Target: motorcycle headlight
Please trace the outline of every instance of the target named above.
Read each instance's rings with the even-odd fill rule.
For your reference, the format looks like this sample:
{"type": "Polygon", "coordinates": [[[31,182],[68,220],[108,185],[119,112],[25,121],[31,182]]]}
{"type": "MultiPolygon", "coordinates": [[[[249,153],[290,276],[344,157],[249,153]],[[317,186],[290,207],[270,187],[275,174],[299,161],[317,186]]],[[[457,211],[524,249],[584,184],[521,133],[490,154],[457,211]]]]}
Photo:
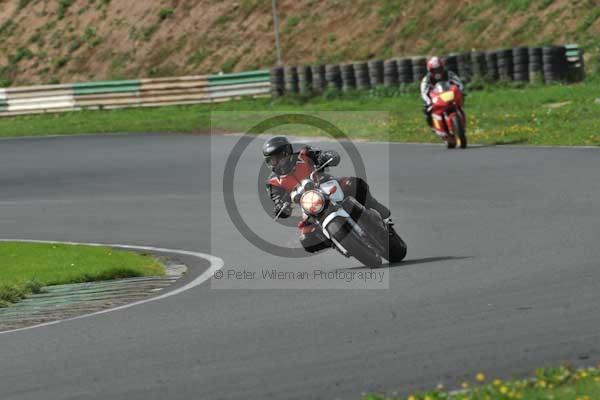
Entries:
{"type": "Polygon", "coordinates": [[[325,206],[325,197],[320,192],[313,190],[304,193],[300,200],[300,205],[304,212],[308,215],[316,215],[322,212],[325,206]]]}

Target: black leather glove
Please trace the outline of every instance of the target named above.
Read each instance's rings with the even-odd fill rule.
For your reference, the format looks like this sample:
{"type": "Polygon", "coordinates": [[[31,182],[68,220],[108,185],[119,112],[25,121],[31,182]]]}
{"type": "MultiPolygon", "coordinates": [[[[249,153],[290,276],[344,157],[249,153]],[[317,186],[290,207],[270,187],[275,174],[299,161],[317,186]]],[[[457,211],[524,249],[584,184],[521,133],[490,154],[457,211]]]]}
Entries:
{"type": "Polygon", "coordinates": [[[277,216],[279,215],[279,218],[286,218],[290,216],[292,211],[291,208],[291,204],[287,202],[279,202],[274,205],[274,215],[277,216]]]}
{"type": "Polygon", "coordinates": [[[333,167],[338,165],[339,164],[341,159],[339,154],[337,152],[329,150],[330,151],[323,151],[319,154],[318,159],[319,166],[324,164],[330,160],[333,160],[326,165],[329,167],[333,167]]]}

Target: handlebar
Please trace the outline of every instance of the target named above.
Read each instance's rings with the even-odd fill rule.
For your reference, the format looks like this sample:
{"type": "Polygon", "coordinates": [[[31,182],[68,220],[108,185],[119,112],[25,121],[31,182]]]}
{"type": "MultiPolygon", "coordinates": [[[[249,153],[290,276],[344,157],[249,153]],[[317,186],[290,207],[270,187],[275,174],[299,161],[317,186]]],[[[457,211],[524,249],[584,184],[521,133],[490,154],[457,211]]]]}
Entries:
{"type": "Polygon", "coordinates": [[[284,210],[288,208],[291,204],[290,202],[285,202],[278,213],[274,218],[274,221],[277,221],[284,210]]]}

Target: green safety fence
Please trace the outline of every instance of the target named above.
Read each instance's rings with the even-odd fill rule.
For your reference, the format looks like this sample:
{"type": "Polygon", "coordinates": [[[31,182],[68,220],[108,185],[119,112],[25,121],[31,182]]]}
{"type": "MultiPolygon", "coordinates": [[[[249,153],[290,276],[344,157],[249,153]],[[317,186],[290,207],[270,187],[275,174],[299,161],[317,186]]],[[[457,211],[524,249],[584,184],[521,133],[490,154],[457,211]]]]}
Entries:
{"type": "Polygon", "coordinates": [[[123,80],[121,81],[106,81],[83,83],[76,83],[72,85],[72,89],[75,96],[95,94],[120,93],[137,92],[141,86],[141,82],[138,80],[123,80]]]}
{"type": "Polygon", "coordinates": [[[209,86],[219,86],[256,83],[269,82],[270,70],[258,70],[256,71],[251,71],[231,74],[215,75],[210,75],[207,77],[208,79],[209,86]]]}

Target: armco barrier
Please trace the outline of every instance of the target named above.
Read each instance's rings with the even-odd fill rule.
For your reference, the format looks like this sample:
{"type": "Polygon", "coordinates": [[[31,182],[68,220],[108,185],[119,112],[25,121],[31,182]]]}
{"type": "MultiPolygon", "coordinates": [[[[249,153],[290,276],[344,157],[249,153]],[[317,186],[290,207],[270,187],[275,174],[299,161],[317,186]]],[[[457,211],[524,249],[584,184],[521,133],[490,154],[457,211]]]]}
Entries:
{"type": "Polygon", "coordinates": [[[244,96],[262,96],[270,94],[269,70],[262,70],[232,74],[132,80],[95,82],[0,89],[0,116],[50,112],[57,112],[87,109],[109,109],[129,107],[147,107],[227,101],[244,96]]]}

